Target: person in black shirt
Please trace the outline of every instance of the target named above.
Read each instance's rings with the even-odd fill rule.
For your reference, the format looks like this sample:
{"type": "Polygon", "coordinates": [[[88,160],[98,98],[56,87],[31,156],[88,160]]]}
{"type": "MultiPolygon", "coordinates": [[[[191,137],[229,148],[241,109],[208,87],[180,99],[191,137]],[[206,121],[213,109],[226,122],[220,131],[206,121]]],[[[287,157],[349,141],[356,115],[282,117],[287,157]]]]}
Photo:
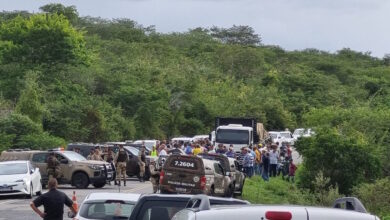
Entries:
{"type": "Polygon", "coordinates": [[[70,208],[73,213],[77,212],[72,206],[73,202],[66,194],[56,189],[58,184],[56,178],[51,178],[48,183],[49,191],[46,193],[40,196],[30,203],[31,208],[42,218],[45,220],[63,220],[64,204],[70,208]],[[44,213],[37,208],[42,205],[44,206],[44,213]]]}

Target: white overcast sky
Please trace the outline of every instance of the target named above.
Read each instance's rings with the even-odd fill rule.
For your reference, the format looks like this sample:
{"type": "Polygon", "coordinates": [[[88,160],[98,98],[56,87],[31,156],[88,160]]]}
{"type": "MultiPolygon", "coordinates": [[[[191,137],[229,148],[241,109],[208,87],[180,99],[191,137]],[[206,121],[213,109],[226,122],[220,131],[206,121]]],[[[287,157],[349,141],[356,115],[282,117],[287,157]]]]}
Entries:
{"type": "Polygon", "coordinates": [[[384,0],[70,0],[62,1],[54,0],[50,1],[44,0],[0,0],[0,10],[10,11],[17,10],[39,11],[39,7],[47,3],[58,2],[68,6],[75,5],[81,16],[90,16],[106,18],[129,18],[145,26],[155,25],[158,32],[180,32],[197,27],[210,27],[214,25],[222,27],[229,27],[233,25],[248,25],[254,28],[256,32],[261,35],[263,43],[267,45],[278,45],[287,50],[299,50],[307,48],[315,48],[326,51],[333,52],[347,47],[357,51],[365,52],[370,51],[373,55],[381,58],[385,54],[390,53],[390,0],[384,0]]]}

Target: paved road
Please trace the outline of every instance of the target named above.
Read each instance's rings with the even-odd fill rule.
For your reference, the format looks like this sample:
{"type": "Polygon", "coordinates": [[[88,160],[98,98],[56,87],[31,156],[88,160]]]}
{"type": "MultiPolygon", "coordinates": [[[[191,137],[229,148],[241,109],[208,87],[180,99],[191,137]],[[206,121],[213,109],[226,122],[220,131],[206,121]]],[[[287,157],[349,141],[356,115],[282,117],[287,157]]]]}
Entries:
{"type": "MultiPolygon", "coordinates": [[[[19,196],[17,197],[0,197],[0,220],[37,220],[42,219],[33,212],[29,205],[32,199],[26,199],[23,197],[19,196]]],[[[112,185],[107,185],[103,188],[99,189],[94,189],[96,188],[90,186],[88,189],[84,189],[82,190],[73,188],[69,185],[62,185],[58,188],[67,194],[71,199],[73,191],[76,191],[76,193],[78,204],[80,204],[89,193],[96,192],[118,192],[120,187],[112,185]]],[[[123,193],[152,193],[152,185],[149,181],[142,183],[135,179],[130,178],[127,182],[127,186],[125,187],[122,186],[120,190],[123,193]]],[[[64,219],[68,219],[67,214],[68,208],[65,208],[64,219]]],[[[46,189],[42,192],[45,193],[46,189]]]]}

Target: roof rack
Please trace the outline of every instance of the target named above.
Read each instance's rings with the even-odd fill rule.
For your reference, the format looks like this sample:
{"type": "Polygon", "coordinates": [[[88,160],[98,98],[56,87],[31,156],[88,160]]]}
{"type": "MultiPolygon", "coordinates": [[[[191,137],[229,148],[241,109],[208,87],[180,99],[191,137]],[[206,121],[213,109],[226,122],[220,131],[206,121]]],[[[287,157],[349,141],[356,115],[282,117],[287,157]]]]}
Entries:
{"type": "Polygon", "coordinates": [[[340,198],[335,200],[333,207],[335,208],[349,210],[363,213],[367,213],[367,211],[364,206],[358,198],[354,197],[343,197],[345,198],[340,198]]]}
{"type": "Polygon", "coordinates": [[[198,211],[209,210],[210,208],[210,201],[207,195],[194,195],[188,202],[186,206],[186,208],[189,208],[194,209],[198,211]]]}

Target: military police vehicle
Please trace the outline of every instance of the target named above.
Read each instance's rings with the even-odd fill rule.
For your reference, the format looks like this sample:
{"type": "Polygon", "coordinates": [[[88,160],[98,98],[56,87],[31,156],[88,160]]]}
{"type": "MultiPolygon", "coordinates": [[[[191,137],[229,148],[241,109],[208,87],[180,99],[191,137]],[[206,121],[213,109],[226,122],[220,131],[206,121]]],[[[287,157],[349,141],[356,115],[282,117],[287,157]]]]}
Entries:
{"type": "Polygon", "coordinates": [[[19,160],[29,160],[35,167],[39,168],[42,178],[42,186],[47,185],[48,180],[47,163],[50,152],[55,154],[54,155],[59,162],[60,171],[60,175],[57,179],[60,184],[70,184],[80,189],[85,188],[90,184],[97,188],[101,188],[105,185],[107,180],[111,180],[114,173],[110,164],[102,161],[98,161],[88,160],[78,153],[71,151],[3,151],[0,157],[0,161],[19,160]]]}
{"type": "Polygon", "coordinates": [[[236,159],[226,157],[225,155],[218,154],[200,153],[202,154],[198,154],[198,156],[204,158],[204,159],[215,160],[219,162],[221,164],[230,180],[229,185],[229,189],[226,194],[226,196],[231,196],[234,194],[240,195],[242,194],[243,186],[245,181],[245,177],[244,173],[239,170],[238,169],[238,163],[236,159]]]}
{"type": "Polygon", "coordinates": [[[160,174],[160,193],[201,194],[206,194],[216,196],[230,196],[231,191],[229,187],[230,179],[228,175],[222,166],[218,161],[205,159],[196,156],[178,155],[170,155],[167,159],[160,174]]]}

